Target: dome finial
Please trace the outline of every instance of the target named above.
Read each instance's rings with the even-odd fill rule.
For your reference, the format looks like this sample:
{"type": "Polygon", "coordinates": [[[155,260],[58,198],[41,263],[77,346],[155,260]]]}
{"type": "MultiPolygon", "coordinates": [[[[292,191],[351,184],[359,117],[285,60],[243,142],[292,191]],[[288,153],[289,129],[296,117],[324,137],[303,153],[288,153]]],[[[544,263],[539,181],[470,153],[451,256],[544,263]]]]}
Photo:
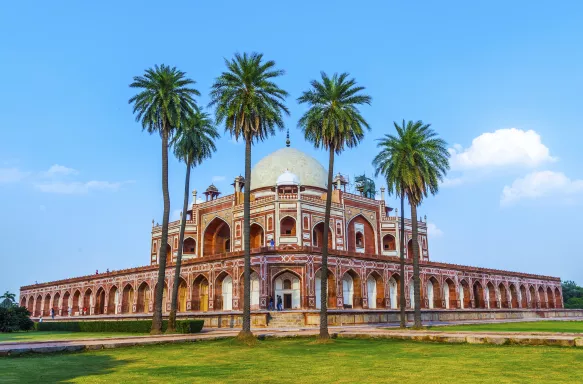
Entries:
{"type": "Polygon", "coordinates": [[[289,131],[289,127],[287,128],[286,141],[286,147],[290,147],[289,131]]]}

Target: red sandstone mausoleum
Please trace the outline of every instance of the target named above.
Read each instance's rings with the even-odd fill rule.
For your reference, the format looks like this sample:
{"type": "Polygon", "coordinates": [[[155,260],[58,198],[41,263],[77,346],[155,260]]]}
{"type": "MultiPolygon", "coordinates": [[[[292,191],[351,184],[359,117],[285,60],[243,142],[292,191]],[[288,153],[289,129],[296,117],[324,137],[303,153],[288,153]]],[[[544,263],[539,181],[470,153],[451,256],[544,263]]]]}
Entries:
{"type": "MultiPolygon", "coordinates": [[[[324,240],[323,234],[327,172],[318,161],[297,149],[285,147],[264,158],[253,167],[251,182],[251,304],[255,325],[265,325],[263,319],[271,297],[281,296],[285,310],[302,314],[305,324],[317,323],[317,311],[320,307],[320,278],[328,279],[328,307],[338,322],[378,322],[397,318],[400,280],[404,278],[408,308],[413,307],[412,276],[412,241],[419,242],[422,291],[422,306],[426,318],[438,319],[492,318],[491,313],[505,313],[504,317],[528,317],[524,314],[562,309],[563,304],[560,278],[430,261],[426,221],[419,221],[419,239],[412,239],[410,219],[405,219],[406,273],[402,277],[399,268],[400,216],[385,204],[383,187],[378,200],[345,192],[346,181],[340,174],[335,177],[329,237],[324,240]],[[323,241],[329,241],[329,276],[320,276],[321,248],[323,241]]],[[[225,196],[213,185],[203,192],[205,201],[197,203],[197,192],[193,191],[194,203],[185,214],[186,226],[179,294],[179,316],[210,318],[212,324],[219,326],[238,322],[242,308],[243,274],[243,189],[247,187],[242,176],[234,178],[233,193],[225,196]]],[[[52,307],[60,318],[83,316],[84,307],[88,317],[136,318],[149,316],[153,309],[161,226],[152,224],[151,252],[147,266],[20,287],[20,304],[27,307],[34,316],[48,316],[52,307]]],[[[173,284],[174,268],[178,244],[180,221],[170,222],[168,240],[168,264],[162,309],[168,313],[171,304],[166,296],[173,284]]]]}

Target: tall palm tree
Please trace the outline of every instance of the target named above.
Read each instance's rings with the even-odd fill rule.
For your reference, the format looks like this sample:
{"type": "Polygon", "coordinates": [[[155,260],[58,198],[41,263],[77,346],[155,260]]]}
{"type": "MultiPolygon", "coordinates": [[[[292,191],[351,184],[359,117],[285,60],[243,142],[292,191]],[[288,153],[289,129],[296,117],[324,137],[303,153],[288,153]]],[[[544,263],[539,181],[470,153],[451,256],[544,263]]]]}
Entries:
{"type": "MultiPolygon", "coordinates": [[[[395,149],[390,151],[398,157],[394,161],[396,169],[393,176],[399,181],[391,180],[391,184],[401,188],[401,193],[406,195],[411,208],[413,263],[414,302],[414,328],[421,328],[421,298],[419,270],[419,253],[417,208],[425,197],[429,195],[434,195],[438,192],[439,184],[449,169],[449,154],[445,140],[438,137],[437,133],[430,128],[430,124],[425,124],[421,121],[403,121],[401,126],[395,125],[397,136],[387,135],[384,140],[394,145],[395,149]]],[[[401,256],[405,252],[401,245],[401,256]]]]}
{"type": "Polygon", "coordinates": [[[12,307],[15,303],[16,295],[8,291],[4,291],[6,292],[1,296],[0,297],[0,307],[8,308],[12,307]]]}
{"type": "Polygon", "coordinates": [[[194,113],[185,120],[178,129],[172,141],[174,148],[175,156],[186,164],[185,188],[179,237],[179,247],[177,251],[177,255],[172,293],[171,304],[167,333],[175,332],[176,326],[176,318],[178,295],[178,290],[180,282],[180,272],[182,259],[184,236],[186,221],[186,214],[188,207],[190,173],[190,169],[200,164],[206,159],[211,157],[216,150],[214,141],[220,137],[209,115],[196,107],[194,113]]]}
{"type": "Polygon", "coordinates": [[[406,305],[405,292],[405,263],[404,244],[405,240],[404,205],[404,200],[406,195],[403,183],[404,175],[407,172],[406,161],[408,150],[405,141],[399,139],[402,135],[403,129],[394,121],[394,126],[399,134],[399,138],[389,134],[379,140],[377,146],[380,150],[373,160],[373,165],[375,168],[375,177],[382,173],[387,183],[388,191],[389,195],[395,194],[400,200],[401,215],[400,220],[399,252],[400,258],[400,293],[399,297],[400,317],[400,324],[401,328],[406,328],[406,316],[405,309],[406,305]]]}
{"type": "Polygon", "coordinates": [[[143,76],[135,76],[129,87],[139,89],[138,93],[130,99],[128,103],[133,104],[133,112],[136,116],[136,121],[141,122],[143,128],[151,134],[155,132],[160,133],[162,140],[162,185],[164,205],[161,238],[159,252],[159,266],[151,333],[158,334],[162,332],[162,305],[165,276],[167,239],[170,204],[168,188],[168,144],[174,130],[180,126],[182,120],[193,113],[195,105],[194,97],[201,94],[192,87],[195,83],[192,79],[186,78],[186,74],[175,67],[170,67],[163,64],[146,70],[143,76]]]}
{"type": "MultiPolygon", "coordinates": [[[[339,154],[346,148],[355,147],[363,139],[365,129],[371,129],[357,107],[364,104],[370,105],[371,97],[361,92],[366,88],[357,85],[355,79],[348,79],[349,73],[335,74],[331,77],[322,71],[321,76],[321,82],[316,80],[310,81],[311,88],[303,93],[298,99],[299,104],[307,103],[310,109],[300,118],[298,125],[304,133],[306,140],[312,142],[316,148],[323,148],[329,152],[329,158],[326,205],[323,239],[327,239],[329,230],[334,162],[334,155],[339,154]]],[[[329,339],[327,313],[328,242],[324,240],[322,246],[321,287],[320,339],[329,339]]]]}
{"type": "Polygon", "coordinates": [[[282,130],[284,126],[283,119],[283,114],[290,115],[284,103],[285,98],[288,94],[274,83],[275,78],[283,75],[285,71],[275,69],[275,61],[263,61],[263,55],[258,53],[244,54],[237,53],[232,60],[224,59],[227,69],[217,78],[212,86],[210,106],[215,106],[215,115],[217,124],[225,123],[225,131],[229,132],[236,140],[241,139],[245,141],[245,176],[244,203],[244,297],[243,326],[239,338],[243,340],[252,336],[251,330],[250,301],[250,197],[251,175],[251,147],[253,142],[262,141],[275,133],[275,128],[282,130]]]}

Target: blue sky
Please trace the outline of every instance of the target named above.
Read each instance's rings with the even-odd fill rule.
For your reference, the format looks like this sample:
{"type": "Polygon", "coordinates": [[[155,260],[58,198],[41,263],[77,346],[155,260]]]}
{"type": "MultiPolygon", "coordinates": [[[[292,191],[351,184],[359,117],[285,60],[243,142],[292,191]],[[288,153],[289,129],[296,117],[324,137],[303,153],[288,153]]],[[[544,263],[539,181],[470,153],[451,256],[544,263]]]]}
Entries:
{"type": "MultiPolygon", "coordinates": [[[[329,1],[256,2],[38,2],[7,2],[0,13],[0,234],[1,246],[0,290],[18,291],[20,285],[148,264],[151,220],[161,221],[160,138],[141,131],[127,102],[133,94],[127,85],[146,68],[161,63],[177,66],[198,82],[200,104],[207,106],[209,87],[234,52],[259,51],[287,72],[278,83],[289,92],[291,144],[326,163],[326,154],[303,141],[295,124],[305,109],[294,101],[322,71],[351,73],[373,98],[372,106],[361,109],[373,129],[360,146],[338,157],[335,169],[349,176],[373,172],[370,163],[376,151],[375,139],[393,131],[392,121],[417,118],[431,124],[448,143],[452,153],[452,170],[437,197],[429,198],[419,209],[430,220],[430,256],[432,260],[551,275],[583,282],[578,222],[583,213],[583,175],[580,146],[583,115],[583,53],[581,49],[583,4],[577,1],[547,2],[514,1],[462,2],[329,1]]],[[[231,193],[231,181],[243,171],[244,148],[224,134],[212,159],[193,171],[191,185],[201,192],[213,181],[222,192],[231,193]]],[[[179,209],[182,197],[184,166],[172,158],[170,165],[170,190],[173,215],[179,209]]],[[[284,132],[253,148],[253,163],[285,144],[284,132]]]]}

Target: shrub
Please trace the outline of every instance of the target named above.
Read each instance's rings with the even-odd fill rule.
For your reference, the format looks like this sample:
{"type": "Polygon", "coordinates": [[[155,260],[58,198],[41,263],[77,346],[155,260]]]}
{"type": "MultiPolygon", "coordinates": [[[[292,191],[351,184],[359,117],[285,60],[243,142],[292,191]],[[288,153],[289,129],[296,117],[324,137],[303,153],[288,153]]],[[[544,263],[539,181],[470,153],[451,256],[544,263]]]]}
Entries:
{"type": "Polygon", "coordinates": [[[10,307],[0,307],[0,332],[28,331],[33,328],[34,324],[30,318],[30,314],[25,307],[12,306],[10,307]]]}
{"type": "MultiPolygon", "coordinates": [[[[80,332],[116,332],[139,333],[149,333],[152,325],[152,320],[133,320],[131,321],[71,321],[35,323],[35,329],[39,331],[57,331],[80,332]]],[[[201,331],[205,320],[177,320],[177,331],[180,333],[197,333],[201,331]]],[[[163,330],[167,329],[167,319],[163,323],[163,330]]]]}

